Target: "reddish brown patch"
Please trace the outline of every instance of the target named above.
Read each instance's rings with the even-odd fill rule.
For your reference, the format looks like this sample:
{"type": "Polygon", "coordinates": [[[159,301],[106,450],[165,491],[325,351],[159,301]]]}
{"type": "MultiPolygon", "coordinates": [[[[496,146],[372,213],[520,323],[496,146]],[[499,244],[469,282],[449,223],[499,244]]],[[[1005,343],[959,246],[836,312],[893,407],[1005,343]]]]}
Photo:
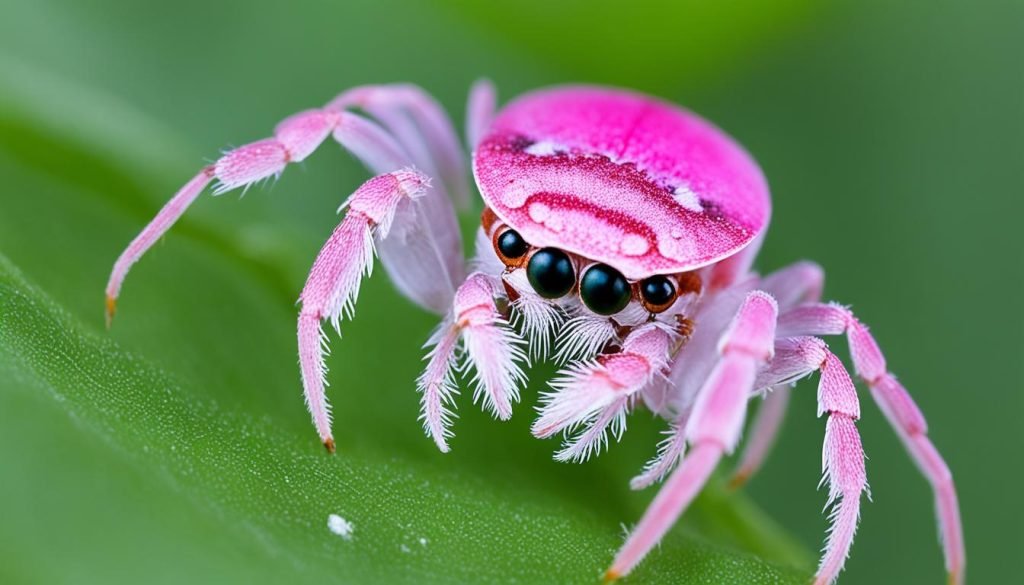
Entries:
{"type": "Polygon", "coordinates": [[[492,233],[492,229],[495,223],[499,221],[499,219],[489,206],[485,206],[481,215],[481,222],[485,233],[490,234],[492,233]]]}
{"type": "Polygon", "coordinates": [[[699,276],[696,272],[688,272],[677,275],[676,277],[679,295],[692,294],[697,294],[701,292],[702,288],[702,282],[699,276]]]}
{"type": "Polygon", "coordinates": [[[507,282],[502,278],[502,284],[506,292],[509,304],[511,304],[518,300],[520,296],[519,292],[515,289],[507,282]]]}
{"type": "Polygon", "coordinates": [[[694,322],[690,319],[682,315],[676,315],[676,332],[686,340],[691,336],[694,330],[694,322]]]}

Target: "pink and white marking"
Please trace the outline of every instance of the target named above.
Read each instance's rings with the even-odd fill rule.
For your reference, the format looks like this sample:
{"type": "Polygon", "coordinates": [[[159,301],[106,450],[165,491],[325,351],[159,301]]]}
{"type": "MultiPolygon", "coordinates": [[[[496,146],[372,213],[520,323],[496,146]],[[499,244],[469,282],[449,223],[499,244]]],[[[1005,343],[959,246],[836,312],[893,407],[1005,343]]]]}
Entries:
{"type": "Polygon", "coordinates": [[[737,448],[750,400],[767,395],[733,479],[738,486],[758,471],[781,423],[793,382],[819,371],[818,416],[826,416],[822,468],[828,488],[829,533],[815,583],[834,583],[851,547],[867,482],[863,449],[855,422],[862,416],[857,393],[848,371],[821,337],[846,334],[854,368],[934,490],[949,583],[963,583],[965,552],[956,493],[949,469],[928,438],[924,416],[892,373],[869,330],[843,305],[820,303],[824,271],[812,262],[800,262],[763,277],[751,270],[770,216],[770,197],[764,177],[754,160],[722,131],[690,112],[640,94],[598,87],[558,87],[521,96],[495,115],[495,92],[483,81],[470,92],[466,129],[475,179],[485,205],[474,258],[464,261],[454,206],[469,203],[466,159],[450,120],[434,99],[413,84],[366,86],[347,91],[322,108],[304,111],[281,122],[269,138],[232,150],[187,183],[117,259],[106,290],[108,325],[128,269],[163,235],[212,181],[218,194],[280,175],[289,163],[301,161],[331,137],[375,174],[342,205],[344,216],[314,262],[301,294],[297,330],[300,371],[308,408],[324,446],[335,449],[327,396],[325,321],[339,331],[342,318],[351,318],[361,282],[378,257],[397,289],[412,302],[444,317],[428,342],[427,367],[418,380],[424,429],[442,451],[449,451],[459,375],[471,378],[473,399],[500,419],[508,419],[525,383],[527,361],[551,357],[564,366],[541,399],[534,435],[566,437],[557,459],[581,462],[607,447],[608,436],[621,437],[631,411],[645,407],[668,421],[668,436],[631,484],[636,490],[665,479],[660,491],[607,570],[608,581],[628,574],[676,522],[723,457],[737,448]]]}

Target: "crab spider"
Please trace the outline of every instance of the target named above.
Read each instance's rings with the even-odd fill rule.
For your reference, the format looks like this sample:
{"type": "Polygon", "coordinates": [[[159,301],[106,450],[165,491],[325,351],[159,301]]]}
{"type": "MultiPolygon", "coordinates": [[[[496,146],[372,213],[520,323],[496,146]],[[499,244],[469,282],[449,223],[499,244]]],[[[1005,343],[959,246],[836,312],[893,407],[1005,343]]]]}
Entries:
{"type": "Polygon", "coordinates": [[[857,421],[862,413],[850,374],[820,337],[847,335],[854,368],[934,490],[949,582],[963,583],[965,554],[956,493],[950,471],[928,438],[924,417],[892,373],[869,330],[845,306],[820,303],[824,272],[816,265],[803,261],[762,278],[751,269],[769,219],[771,205],[766,183],[755,161],[723,132],[690,112],[640,94],[598,87],[559,87],[524,95],[496,114],[493,86],[481,81],[470,92],[466,129],[475,178],[485,204],[473,259],[463,262],[454,206],[468,203],[465,159],[452,125],[436,101],[414,85],[364,86],[347,91],[322,108],[300,112],[277,125],[273,137],[232,150],[187,183],[116,260],[105,294],[108,326],[127,271],[214,180],[216,193],[250,186],[304,159],[330,137],[376,174],[342,204],[345,215],[317,256],[301,293],[297,330],[299,361],[306,402],[320,438],[329,451],[335,450],[327,401],[324,321],[338,329],[342,319],[351,317],[361,281],[378,257],[398,291],[417,305],[444,316],[427,345],[426,368],[418,380],[424,430],[441,451],[449,451],[457,373],[472,371],[475,401],[502,420],[510,417],[530,359],[552,358],[564,366],[542,397],[532,433],[542,438],[562,433],[566,439],[556,459],[586,461],[624,432],[628,413],[644,406],[669,422],[669,436],[631,484],[635,490],[663,480],[664,485],[605,573],[609,581],[628,574],[678,519],[723,457],[737,447],[750,398],[768,393],[732,483],[739,485],[757,471],[782,420],[791,383],[819,371],[818,416],[826,416],[822,479],[829,485],[830,530],[815,582],[834,583],[851,547],[867,479],[857,421]]]}

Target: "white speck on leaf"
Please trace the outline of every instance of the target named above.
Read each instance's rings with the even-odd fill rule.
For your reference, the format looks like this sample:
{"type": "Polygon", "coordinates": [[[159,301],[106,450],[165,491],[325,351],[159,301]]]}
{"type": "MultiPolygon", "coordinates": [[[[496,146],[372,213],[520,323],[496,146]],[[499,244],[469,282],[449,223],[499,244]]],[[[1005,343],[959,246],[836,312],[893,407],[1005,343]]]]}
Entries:
{"type": "Polygon", "coordinates": [[[335,534],[346,540],[351,540],[354,529],[354,525],[337,514],[330,514],[328,517],[327,525],[330,531],[335,534]]]}
{"type": "Polygon", "coordinates": [[[426,538],[422,537],[420,537],[418,541],[421,546],[427,546],[428,542],[428,541],[426,538]]]}

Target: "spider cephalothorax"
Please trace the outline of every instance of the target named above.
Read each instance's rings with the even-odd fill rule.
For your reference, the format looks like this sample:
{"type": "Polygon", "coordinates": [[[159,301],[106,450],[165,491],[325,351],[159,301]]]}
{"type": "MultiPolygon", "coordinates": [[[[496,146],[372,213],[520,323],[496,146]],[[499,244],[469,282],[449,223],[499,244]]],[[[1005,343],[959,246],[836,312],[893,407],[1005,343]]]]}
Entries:
{"type": "Polygon", "coordinates": [[[300,368],[307,405],[324,446],[335,450],[325,392],[325,320],[336,328],[351,315],[361,279],[378,256],[398,290],[413,302],[445,317],[431,338],[426,368],[418,380],[424,429],[442,451],[450,449],[457,372],[473,372],[474,399],[502,420],[511,417],[528,359],[554,358],[563,368],[543,395],[532,433],[542,438],[564,433],[565,441],[556,459],[582,461],[606,447],[608,435],[622,436],[629,411],[645,407],[668,421],[668,437],[631,485],[637,489],[668,479],[606,573],[609,580],[628,573],[662,537],[696,495],[722,457],[737,447],[751,397],[766,396],[733,481],[738,486],[758,469],[781,422],[792,382],[819,371],[818,415],[827,415],[823,461],[832,524],[815,583],[830,583],[837,578],[852,543],[867,479],[856,421],[861,417],[858,396],[847,370],[819,337],[846,334],[854,367],[934,489],[950,583],[962,583],[965,559],[957,499],[950,472],[926,435],[926,421],[904,388],[891,373],[873,337],[845,306],[820,302],[824,272],[814,263],[800,262],[762,277],[751,269],[771,213],[768,187],[755,161],[726,134],[692,113],[648,96],[609,88],[561,87],[523,95],[496,114],[493,88],[482,82],[471,91],[467,127],[474,176],[485,205],[474,258],[465,263],[453,203],[468,202],[465,160],[449,119],[433,99],[413,85],[365,86],[345,92],[324,107],[301,112],[278,124],[273,137],[232,150],[185,185],[117,260],[106,291],[108,323],[127,270],[168,229],[211,181],[219,181],[217,192],[248,186],[301,161],[330,136],[377,175],[361,186],[343,206],[347,213],[316,258],[301,294],[298,333],[300,368]]]}

